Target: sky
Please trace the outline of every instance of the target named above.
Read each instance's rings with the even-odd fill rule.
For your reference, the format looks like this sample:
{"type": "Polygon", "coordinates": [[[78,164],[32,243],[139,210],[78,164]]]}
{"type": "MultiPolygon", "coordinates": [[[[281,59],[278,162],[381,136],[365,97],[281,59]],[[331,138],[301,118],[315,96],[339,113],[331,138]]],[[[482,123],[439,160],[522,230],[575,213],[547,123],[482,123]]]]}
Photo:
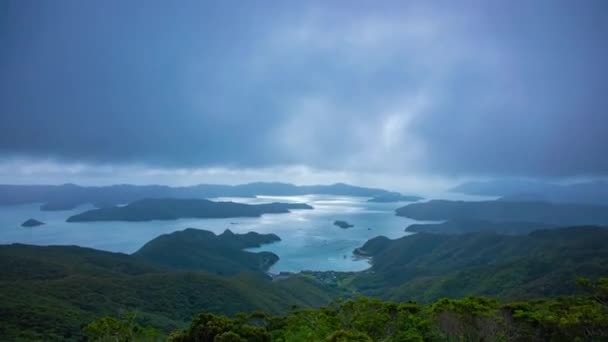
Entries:
{"type": "Polygon", "coordinates": [[[608,176],[608,95],[608,1],[522,1],[155,1],[5,0],[0,5],[0,183],[160,183],[164,184],[233,183],[260,180],[289,181],[304,184],[342,181],[404,189],[428,187],[441,188],[465,179],[512,177],[563,179],[604,177],[608,176]]]}

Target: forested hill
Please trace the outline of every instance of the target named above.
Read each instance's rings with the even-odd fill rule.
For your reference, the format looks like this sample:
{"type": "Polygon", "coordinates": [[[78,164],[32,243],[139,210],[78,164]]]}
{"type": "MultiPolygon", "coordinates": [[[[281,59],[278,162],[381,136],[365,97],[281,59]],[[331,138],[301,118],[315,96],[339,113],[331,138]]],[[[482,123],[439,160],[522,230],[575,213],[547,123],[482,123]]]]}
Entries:
{"type": "MultiPolygon", "coordinates": [[[[586,296],[502,303],[494,299],[479,297],[468,297],[457,300],[443,299],[425,306],[410,302],[396,303],[364,298],[334,303],[328,307],[317,310],[300,310],[278,317],[260,313],[232,318],[220,317],[206,313],[197,316],[188,328],[173,334],[168,339],[172,342],[218,341],[330,341],[361,342],[384,341],[390,342],[415,341],[601,341],[608,339],[608,277],[595,284],[587,281],[580,281],[589,289],[586,296]]],[[[87,328],[98,337],[105,337],[102,329],[94,329],[102,322],[94,322],[87,328]]],[[[122,321],[110,320],[122,327],[122,321]]]]}
{"type": "MultiPolygon", "coordinates": [[[[275,316],[266,312],[243,313],[233,317],[220,316],[205,312],[196,316],[187,328],[174,332],[167,338],[171,342],[225,342],[318,341],[367,342],[380,341],[393,342],[416,341],[532,341],[605,341],[608,337],[608,278],[602,278],[596,281],[580,278],[576,281],[581,291],[581,295],[575,296],[508,302],[502,302],[488,297],[467,297],[460,299],[442,299],[428,305],[421,305],[411,302],[389,302],[361,297],[344,301],[338,300],[320,309],[299,309],[280,316],[275,316]]],[[[120,317],[102,317],[89,324],[82,330],[91,341],[119,341],[132,340],[163,341],[167,339],[161,331],[138,324],[133,313],[120,317]]]]}
{"type": "Polygon", "coordinates": [[[272,252],[260,252],[256,253],[244,251],[245,248],[258,247],[264,244],[280,241],[279,237],[274,234],[260,234],[253,232],[245,234],[235,234],[228,230],[220,235],[216,235],[212,232],[190,228],[185,230],[162,235],[150,241],[133,255],[156,265],[183,270],[200,270],[217,274],[230,275],[245,271],[265,271],[280,258],[272,252]]]}
{"type": "MultiPolygon", "coordinates": [[[[586,297],[571,299],[554,299],[558,296],[583,294],[574,282],[580,275],[595,279],[608,275],[608,230],[600,227],[572,227],[536,231],[526,235],[501,235],[493,233],[478,233],[451,235],[420,233],[393,240],[381,237],[370,240],[357,250],[357,254],[372,258],[372,268],[362,272],[305,272],[272,279],[264,274],[265,264],[254,253],[248,254],[241,249],[279,240],[277,236],[252,233],[240,235],[227,231],[220,235],[193,229],[165,235],[153,240],[132,256],[72,246],[29,246],[20,244],[0,246],[0,337],[6,340],[81,340],[83,335],[103,331],[104,327],[120,333],[139,325],[151,327],[165,335],[177,329],[184,329],[193,316],[201,312],[231,315],[263,309],[268,315],[287,314],[293,307],[308,308],[325,305],[334,299],[365,295],[403,303],[357,302],[344,308],[304,311],[273,318],[270,325],[258,326],[275,340],[314,340],[331,336],[337,341],[358,341],[381,340],[386,328],[404,338],[443,339],[446,333],[451,336],[487,336],[486,323],[497,322],[496,328],[505,326],[545,338],[555,329],[557,336],[578,336],[579,332],[589,328],[598,333],[606,330],[605,309],[586,297]],[[95,323],[83,332],[82,328],[103,316],[118,316],[124,311],[136,312],[137,322],[124,325],[114,318],[95,323]],[[462,298],[471,295],[484,295],[510,302],[506,304],[484,299],[439,300],[443,297],[462,298]],[[554,320],[556,313],[571,320],[569,329],[554,320]],[[512,327],[514,320],[501,321],[505,313],[524,320],[512,327]],[[407,302],[431,303],[438,300],[434,305],[421,306],[407,302]],[[448,321],[443,320],[443,311],[449,312],[448,321]]],[[[206,315],[193,321],[191,329],[183,330],[176,341],[208,340],[196,334],[209,334],[206,315]]],[[[236,335],[244,336],[254,331],[240,323],[237,319],[212,318],[211,322],[220,324],[236,335]]]]}
{"type": "Polygon", "coordinates": [[[493,296],[506,299],[530,298],[572,294],[575,290],[574,280],[578,276],[598,277],[608,273],[608,229],[600,227],[570,227],[535,231],[527,235],[510,236],[493,233],[474,233],[458,235],[444,235],[420,233],[393,240],[382,237],[374,238],[355,251],[358,255],[370,257],[373,265],[370,270],[357,276],[352,283],[362,292],[387,298],[403,300],[410,299],[427,302],[446,296],[456,298],[472,294],[493,296]]]}
{"type": "Polygon", "coordinates": [[[181,271],[155,265],[139,257],[73,246],[52,246],[46,247],[15,244],[0,246],[0,341],[79,341],[83,338],[82,327],[103,315],[115,316],[125,311],[137,312],[138,323],[151,326],[166,333],[182,327],[195,315],[203,311],[232,315],[241,312],[263,310],[277,314],[285,312],[293,307],[316,307],[325,304],[340,295],[338,291],[305,276],[295,276],[276,282],[259,272],[252,273],[248,272],[229,277],[200,271],[181,271]]]}

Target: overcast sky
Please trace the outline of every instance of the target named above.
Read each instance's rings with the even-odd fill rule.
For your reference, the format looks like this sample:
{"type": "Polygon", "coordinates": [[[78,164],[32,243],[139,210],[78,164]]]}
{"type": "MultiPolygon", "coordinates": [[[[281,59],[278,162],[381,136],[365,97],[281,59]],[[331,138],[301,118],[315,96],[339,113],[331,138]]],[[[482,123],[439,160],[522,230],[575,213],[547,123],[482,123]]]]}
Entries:
{"type": "Polygon", "coordinates": [[[539,178],[605,177],[608,173],[608,1],[602,1],[310,1],[157,1],[5,0],[0,2],[0,181],[5,183],[78,182],[98,183],[135,182],[185,183],[278,180],[303,183],[347,181],[376,185],[394,184],[402,188],[422,183],[439,186],[462,179],[505,176],[539,178]]]}

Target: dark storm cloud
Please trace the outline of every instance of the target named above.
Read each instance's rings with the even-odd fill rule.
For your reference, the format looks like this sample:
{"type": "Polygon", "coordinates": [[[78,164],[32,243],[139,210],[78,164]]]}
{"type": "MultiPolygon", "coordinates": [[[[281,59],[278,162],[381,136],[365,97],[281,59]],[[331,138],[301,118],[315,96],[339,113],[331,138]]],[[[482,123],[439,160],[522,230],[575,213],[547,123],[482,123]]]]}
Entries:
{"type": "Polygon", "coordinates": [[[3,52],[0,56],[0,153],[7,158],[52,158],[68,162],[137,163],[163,167],[271,167],[279,165],[304,165],[319,169],[364,171],[425,172],[447,175],[496,175],[563,176],[608,174],[608,161],[603,150],[608,144],[606,107],[608,8],[602,1],[454,2],[386,3],[380,6],[353,2],[306,2],[302,3],[236,2],[100,1],[11,1],[0,4],[0,38],[3,52]]]}

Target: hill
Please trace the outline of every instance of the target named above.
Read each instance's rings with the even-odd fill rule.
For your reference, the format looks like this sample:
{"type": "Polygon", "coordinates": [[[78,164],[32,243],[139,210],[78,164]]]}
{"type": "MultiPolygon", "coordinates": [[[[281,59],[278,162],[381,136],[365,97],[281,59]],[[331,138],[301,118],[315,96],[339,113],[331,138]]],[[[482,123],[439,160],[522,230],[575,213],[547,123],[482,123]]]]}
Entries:
{"type": "MultiPolygon", "coordinates": [[[[381,338],[386,331],[431,340],[445,340],[445,333],[454,338],[466,333],[487,333],[489,322],[477,316],[503,318],[495,328],[513,324],[516,311],[521,324],[509,325],[508,331],[521,327],[539,333],[549,331],[578,334],[578,328],[593,327],[597,332],[604,313],[587,298],[554,299],[558,296],[581,294],[574,280],[581,275],[596,279],[608,273],[608,229],[596,227],[573,227],[534,231],[527,235],[502,235],[491,233],[448,235],[420,233],[393,240],[383,237],[371,239],[355,252],[372,260],[371,269],[361,272],[307,272],[271,279],[260,272],[263,268],[242,258],[243,248],[278,240],[277,236],[251,233],[239,235],[228,231],[219,235],[191,229],[157,238],[133,255],[106,252],[73,246],[29,246],[20,244],[0,246],[0,329],[2,340],[82,340],[82,327],[102,316],[116,316],[125,310],[135,312],[138,325],[151,326],[165,333],[178,329],[185,329],[173,336],[183,336],[185,342],[207,329],[205,314],[196,318],[188,329],[186,322],[199,312],[228,315],[262,310],[267,313],[257,318],[286,313],[294,306],[307,309],[272,318],[272,327],[262,325],[273,338],[283,337],[288,340],[309,339],[350,336],[381,338]],[[382,303],[375,300],[348,302],[320,310],[308,310],[328,303],[333,299],[354,294],[372,296],[403,303],[382,303]],[[482,299],[441,300],[425,307],[407,301],[413,300],[428,304],[443,297],[461,298],[470,295],[486,295],[505,300],[526,300],[522,302],[500,304],[494,300],[482,299]],[[550,320],[555,313],[574,319],[568,327],[550,320]],[[221,275],[192,269],[218,271],[216,263],[236,266],[221,275]],[[254,272],[236,272],[253,268],[254,272]]],[[[99,332],[101,327],[117,327],[106,320],[85,330],[89,333],[99,332]]]]}
{"type": "Polygon", "coordinates": [[[217,202],[201,199],[178,199],[169,198],[165,199],[146,199],[133,202],[125,206],[120,206],[94,209],[69,217],[66,222],[101,221],[138,221],[161,220],[174,220],[182,218],[219,218],[242,217],[258,217],[264,214],[273,213],[288,213],[290,209],[314,209],[310,206],[302,203],[279,203],[257,204],[247,204],[231,202],[217,202]]]}
{"type": "Polygon", "coordinates": [[[373,188],[359,187],[341,183],[329,185],[319,185],[301,186],[285,183],[269,183],[259,182],[239,185],[228,185],[206,184],[184,187],[173,187],[158,185],[141,186],[137,185],[118,185],[94,187],[85,187],[72,184],[56,185],[0,185],[0,205],[9,205],[33,203],[42,203],[41,210],[70,210],[80,205],[90,203],[97,207],[110,207],[148,198],[178,198],[182,199],[226,197],[254,197],[259,195],[278,196],[289,196],[313,194],[325,194],[329,195],[370,197],[387,193],[389,191],[373,188]]]}
{"type": "Polygon", "coordinates": [[[397,215],[419,220],[468,220],[502,222],[523,222],[542,223],[565,226],[570,225],[601,225],[608,224],[608,206],[563,203],[531,202],[487,201],[468,202],[462,201],[432,200],[427,202],[410,204],[396,210],[397,215]]]}
{"type": "Polygon", "coordinates": [[[72,246],[34,246],[16,244],[0,246],[0,322],[0,339],[7,340],[79,341],[83,338],[81,330],[84,325],[101,316],[116,315],[125,310],[137,312],[138,323],[153,326],[166,332],[181,328],[196,314],[203,311],[232,315],[242,311],[263,310],[274,313],[282,313],[294,306],[304,307],[319,306],[327,303],[338,294],[337,290],[326,287],[307,277],[296,276],[280,281],[274,281],[260,273],[244,273],[229,277],[202,272],[178,271],[152,264],[139,257],[72,246]]]}
{"type": "MultiPolygon", "coordinates": [[[[172,334],[169,340],[173,342],[222,341],[354,341],[362,342],[381,341],[584,341],[601,341],[608,338],[608,278],[592,285],[589,295],[542,300],[501,303],[495,299],[480,297],[469,297],[458,300],[443,299],[428,305],[420,305],[412,302],[396,303],[363,298],[334,303],[330,306],[315,310],[300,310],[278,317],[262,313],[257,313],[230,318],[203,313],[196,317],[187,329],[172,334]]],[[[112,331],[108,329],[107,334],[99,333],[94,337],[112,336],[112,331]]]]}
{"type": "Polygon", "coordinates": [[[372,268],[353,277],[351,285],[364,294],[380,296],[388,299],[430,302],[442,297],[458,298],[468,295],[489,295],[505,299],[514,299],[557,296],[575,293],[574,279],[578,276],[596,277],[608,274],[608,246],[604,243],[608,237],[608,229],[597,227],[572,227],[535,231],[527,235],[501,235],[493,233],[476,233],[457,235],[445,235],[420,233],[393,240],[382,237],[371,239],[354,252],[358,255],[371,258],[372,268]]]}
{"type": "Polygon", "coordinates": [[[179,270],[200,270],[222,275],[231,275],[246,271],[265,271],[279,260],[278,256],[269,252],[260,252],[256,253],[244,251],[245,248],[256,247],[281,240],[276,234],[260,234],[253,232],[245,234],[235,234],[228,230],[218,236],[208,231],[189,228],[185,230],[162,235],[148,242],[133,255],[153,264],[179,270]]]}

